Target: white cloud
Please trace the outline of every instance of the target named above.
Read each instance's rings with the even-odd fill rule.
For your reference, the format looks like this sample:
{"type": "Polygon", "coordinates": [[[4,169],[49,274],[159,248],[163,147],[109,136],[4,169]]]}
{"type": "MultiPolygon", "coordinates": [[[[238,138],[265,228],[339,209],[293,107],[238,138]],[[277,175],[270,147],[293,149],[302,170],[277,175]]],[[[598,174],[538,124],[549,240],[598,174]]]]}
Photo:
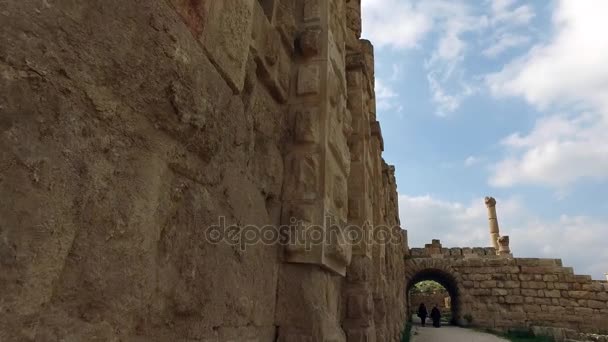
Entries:
{"type": "Polygon", "coordinates": [[[529,33],[530,29],[529,24],[535,16],[533,8],[529,5],[523,5],[517,6],[516,0],[494,0],[489,3],[491,3],[490,26],[492,30],[489,39],[486,43],[486,47],[481,53],[487,57],[492,58],[497,57],[507,50],[529,44],[531,40],[529,33]]]}
{"type": "Polygon", "coordinates": [[[484,16],[479,16],[472,13],[472,9],[465,2],[447,1],[431,1],[423,3],[423,8],[430,13],[435,13],[436,30],[440,35],[435,49],[425,64],[427,71],[427,78],[433,101],[436,106],[436,115],[444,117],[458,109],[464,100],[474,93],[474,88],[466,79],[464,69],[462,65],[469,43],[462,38],[464,34],[482,30],[488,25],[484,16]]]}
{"type": "Polygon", "coordinates": [[[482,53],[487,57],[493,58],[498,56],[504,52],[512,48],[519,47],[528,44],[531,40],[529,36],[518,35],[507,33],[496,38],[494,44],[484,49],[482,53]]]}
{"type": "Polygon", "coordinates": [[[397,97],[397,93],[389,86],[385,85],[383,80],[376,78],[375,83],[375,90],[376,98],[379,99],[388,99],[392,98],[397,97]]]}
{"type": "Polygon", "coordinates": [[[523,96],[532,104],[545,108],[551,104],[565,105],[570,104],[577,104],[601,106],[608,109],[608,64],[606,60],[608,53],[608,40],[605,36],[608,27],[608,23],[603,16],[608,10],[608,2],[588,0],[567,1],[563,0],[559,4],[553,19],[557,34],[548,44],[534,46],[527,55],[509,64],[500,72],[489,76],[487,80],[492,91],[498,95],[510,95],[523,96]]]}
{"type": "Polygon", "coordinates": [[[424,39],[434,31],[440,34],[432,53],[425,64],[428,74],[430,91],[434,94],[432,99],[437,106],[437,114],[443,116],[457,109],[460,105],[464,98],[468,97],[472,88],[461,77],[463,73],[453,73],[454,68],[460,69],[460,63],[467,48],[467,44],[462,38],[462,34],[478,29],[486,24],[485,20],[471,14],[471,9],[465,1],[442,0],[427,0],[423,1],[405,0],[370,0],[362,2],[363,28],[363,36],[369,39],[379,48],[388,47],[399,50],[417,48],[424,39]]]}
{"type": "Polygon", "coordinates": [[[369,39],[379,48],[387,47],[397,50],[417,48],[429,37],[433,38],[431,52],[425,63],[429,88],[432,94],[431,99],[436,106],[436,115],[446,116],[460,107],[463,101],[475,93],[478,87],[474,85],[477,81],[469,78],[464,67],[465,56],[470,52],[470,46],[473,42],[467,35],[472,33],[481,34],[484,45],[489,45],[482,49],[485,56],[494,57],[511,48],[529,43],[530,38],[518,33],[510,32],[517,28],[526,27],[535,15],[533,8],[529,5],[518,5],[516,1],[508,0],[496,0],[483,3],[479,6],[474,6],[471,2],[462,0],[368,0],[362,2],[363,28],[363,36],[369,39]]]}
{"type": "Polygon", "coordinates": [[[372,41],[376,47],[390,46],[397,48],[411,48],[417,46],[419,42],[432,28],[432,20],[427,14],[418,10],[413,2],[400,0],[367,0],[362,2],[362,11],[364,36],[372,41]]]}
{"type": "Polygon", "coordinates": [[[608,180],[608,124],[603,118],[593,115],[570,118],[551,116],[539,120],[531,132],[526,137],[516,133],[503,140],[503,145],[513,153],[493,167],[493,176],[490,180],[490,184],[494,186],[511,186],[517,184],[538,184],[556,188],[561,191],[581,179],[600,181],[608,180]]]}
{"type": "Polygon", "coordinates": [[[510,0],[494,0],[491,5],[492,13],[492,17],[491,21],[493,25],[502,24],[506,24],[512,26],[523,25],[527,24],[535,17],[535,13],[531,6],[527,5],[515,6],[516,1],[510,0]]]}
{"type": "Polygon", "coordinates": [[[520,96],[541,110],[569,112],[569,115],[554,115],[539,119],[532,131],[525,135],[518,133],[504,139],[503,144],[509,150],[509,155],[495,166],[491,184],[497,186],[510,186],[516,184],[539,184],[562,189],[582,179],[601,181],[608,179],[608,94],[608,42],[604,35],[608,30],[608,24],[603,15],[608,9],[608,3],[590,0],[564,1],[559,2],[554,14],[555,35],[549,42],[532,47],[527,54],[505,66],[500,72],[490,75],[486,79],[487,85],[496,96],[520,96]]]}
{"type": "MultiPolygon", "coordinates": [[[[563,258],[565,266],[574,266],[576,274],[591,274],[594,278],[603,279],[602,273],[608,271],[608,251],[604,246],[607,225],[599,220],[583,216],[562,216],[553,220],[543,220],[528,212],[525,205],[517,198],[499,199],[497,208],[501,234],[510,236],[512,252],[517,257],[563,258]]],[[[444,201],[430,196],[417,196],[399,195],[400,216],[402,224],[408,233],[410,247],[422,247],[433,239],[440,239],[445,247],[473,247],[490,245],[486,209],[482,198],[475,198],[469,203],[444,201]]]]}
{"type": "Polygon", "coordinates": [[[475,89],[469,84],[467,84],[463,79],[459,85],[459,89],[453,92],[446,90],[447,83],[441,81],[438,74],[439,70],[429,71],[427,78],[432,96],[432,99],[436,106],[436,110],[435,114],[440,117],[444,117],[458,109],[463,101],[474,93],[475,89]]]}
{"type": "MultiPolygon", "coordinates": [[[[423,196],[410,196],[400,194],[399,199],[399,207],[402,226],[409,231],[410,247],[421,247],[426,243],[430,243],[431,239],[440,238],[445,246],[454,247],[466,247],[489,246],[490,242],[488,232],[486,210],[483,198],[477,198],[466,204],[440,200],[429,195],[423,196]]],[[[511,215],[520,210],[521,206],[517,200],[510,199],[506,201],[501,201],[501,215],[511,215]]]]}
{"type": "Polygon", "coordinates": [[[527,43],[527,38],[509,32],[514,28],[528,24],[534,16],[533,8],[527,5],[517,6],[515,2],[503,0],[482,4],[481,8],[473,6],[470,2],[461,0],[371,0],[362,2],[363,26],[363,36],[370,39],[379,48],[388,47],[398,50],[418,48],[426,38],[433,37],[431,52],[425,63],[429,88],[432,94],[431,99],[436,106],[436,115],[446,116],[459,108],[464,100],[474,94],[477,88],[466,74],[463,61],[469,52],[471,40],[464,37],[468,34],[478,33],[495,38],[485,43],[493,45],[485,48],[485,55],[496,56],[510,48],[527,43]],[[488,33],[489,28],[496,32],[488,33]]]}
{"type": "Polygon", "coordinates": [[[385,83],[382,79],[376,77],[375,83],[376,105],[378,111],[385,111],[397,109],[401,106],[394,100],[399,96],[396,92],[390,85],[385,83]]]}

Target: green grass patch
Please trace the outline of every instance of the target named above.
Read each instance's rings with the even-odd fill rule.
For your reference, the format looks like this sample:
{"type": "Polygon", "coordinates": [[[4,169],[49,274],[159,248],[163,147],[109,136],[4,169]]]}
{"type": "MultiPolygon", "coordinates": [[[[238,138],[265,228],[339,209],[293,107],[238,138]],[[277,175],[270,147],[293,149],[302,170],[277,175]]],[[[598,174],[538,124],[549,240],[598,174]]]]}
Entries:
{"type": "Polygon", "coordinates": [[[525,330],[517,330],[511,331],[507,333],[499,333],[490,329],[486,328],[472,328],[475,330],[495,335],[506,339],[512,342],[556,342],[552,337],[542,336],[535,336],[531,331],[525,330]]]}
{"type": "Polygon", "coordinates": [[[531,332],[525,331],[514,331],[501,335],[510,341],[515,342],[554,342],[554,338],[543,336],[535,336],[531,332]]]}
{"type": "Polygon", "coordinates": [[[535,336],[531,331],[525,330],[517,330],[511,331],[507,333],[498,333],[490,329],[474,329],[476,330],[496,335],[504,338],[512,342],[556,342],[552,337],[542,336],[535,336]]]}

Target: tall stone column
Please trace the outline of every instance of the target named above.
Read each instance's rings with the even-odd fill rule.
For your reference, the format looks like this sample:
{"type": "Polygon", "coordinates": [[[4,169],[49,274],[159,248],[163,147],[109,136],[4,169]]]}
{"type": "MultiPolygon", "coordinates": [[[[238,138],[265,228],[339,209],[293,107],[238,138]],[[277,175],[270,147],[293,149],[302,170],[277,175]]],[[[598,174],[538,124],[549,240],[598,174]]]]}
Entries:
{"type": "Polygon", "coordinates": [[[496,211],[496,200],[492,197],[485,197],[485,203],[488,210],[488,215],[490,235],[491,245],[493,247],[499,252],[499,245],[498,241],[499,235],[499,228],[496,211]]]}

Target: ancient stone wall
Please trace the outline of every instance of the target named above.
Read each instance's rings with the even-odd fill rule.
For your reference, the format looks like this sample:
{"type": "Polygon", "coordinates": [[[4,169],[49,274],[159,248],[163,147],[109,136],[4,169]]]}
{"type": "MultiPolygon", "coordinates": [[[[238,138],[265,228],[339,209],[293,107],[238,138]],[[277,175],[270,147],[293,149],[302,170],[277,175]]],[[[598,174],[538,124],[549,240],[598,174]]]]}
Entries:
{"type": "Polygon", "coordinates": [[[371,43],[360,39],[361,17],[359,0],[166,0],[58,2],[25,0],[0,3],[0,144],[0,341],[56,340],[103,341],[398,341],[405,318],[405,256],[408,241],[399,226],[394,168],[382,160],[383,141],[375,113],[373,51],[371,43]],[[388,244],[369,237],[353,245],[341,238],[309,248],[293,240],[261,239],[258,227],[278,227],[300,222],[293,230],[307,232],[312,227],[342,231],[346,225],[365,226],[370,237],[382,225],[401,240],[388,244]],[[246,232],[257,232],[257,238],[244,238],[246,232]]]}
{"type": "Polygon", "coordinates": [[[452,305],[457,307],[457,319],[459,323],[500,330],[535,327],[570,329],[581,332],[608,334],[608,287],[605,282],[592,280],[590,276],[575,275],[572,268],[563,266],[561,259],[512,258],[490,254],[472,253],[458,253],[467,249],[444,249],[437,240],[434,246],[412,252],[406,263],[406,278],[409,283],[420,280],[420,274],[427,278],[436,278],[447,288],[452,298],[452,305]],[[422,250],[427,251],[417,255],[422,250]]]}

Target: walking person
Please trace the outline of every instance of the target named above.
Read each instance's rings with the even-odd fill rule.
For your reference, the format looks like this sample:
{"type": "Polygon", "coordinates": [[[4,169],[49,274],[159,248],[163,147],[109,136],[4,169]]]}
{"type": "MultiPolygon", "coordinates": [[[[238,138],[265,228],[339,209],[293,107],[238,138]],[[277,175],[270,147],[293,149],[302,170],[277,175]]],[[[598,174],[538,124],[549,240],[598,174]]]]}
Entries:
{"type": "Polygon", "coordinates": [[[421,324],[424,328],[426,320],[428,313],[426,307],[424,303],[421,303],[418,310],[417,315],[420,319],[421,320],[421,324]]]}
{"type": "Polygon", "coordinates": [[[439,328],[441,325],[441,313],[436,303],[431,311],[431,312],[430,316],[433,322],[433,326],[439,328]]]}

